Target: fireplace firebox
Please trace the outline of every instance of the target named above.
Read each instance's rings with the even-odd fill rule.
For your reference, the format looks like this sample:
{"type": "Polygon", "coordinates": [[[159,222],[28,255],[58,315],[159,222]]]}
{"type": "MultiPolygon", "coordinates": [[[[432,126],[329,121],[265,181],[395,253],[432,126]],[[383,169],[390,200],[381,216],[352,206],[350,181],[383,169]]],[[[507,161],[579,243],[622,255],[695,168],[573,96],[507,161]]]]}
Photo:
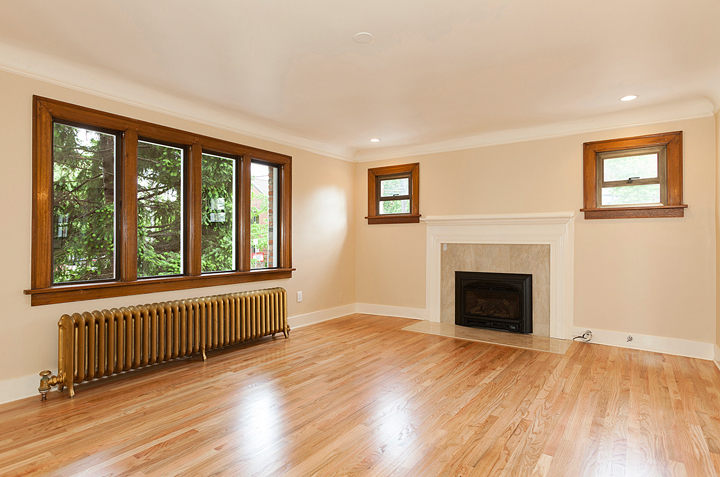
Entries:
{"type": "Polygon", "coordinates": [[[493,329],[525,334],[532,333],[532,274],[520,274],[455,271],[455,278],[456,299],[455,304],[456,316],[455,321],[457,325],[479,328],[493,329]]]}

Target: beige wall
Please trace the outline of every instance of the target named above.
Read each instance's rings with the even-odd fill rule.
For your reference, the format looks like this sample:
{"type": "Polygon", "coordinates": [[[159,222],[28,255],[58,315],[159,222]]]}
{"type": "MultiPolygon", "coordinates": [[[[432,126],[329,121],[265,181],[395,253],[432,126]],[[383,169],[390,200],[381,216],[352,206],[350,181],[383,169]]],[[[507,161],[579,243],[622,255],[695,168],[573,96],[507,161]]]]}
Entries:
{"type": "Polygon", "coordinates": [[[358,164],[356,177],[357,203],[357,302],[425,309],[425,280],[426,228],[424,224],[368,225],[363,218],[367,213],[367,168],[420,161],[420,213],[425,216],[575,211],[574,325],[585,328],[645,334],[711,343],[715,341],[716,249],[715,218],[716,163],[715,120],[707,118],[592,133],[392,160],[358,164]],[[603,220],[584,220],[579,210],[582,206],[582,142],[669,131],[684,130],[684,196],[689,207],[684,218],[603,220]]]}
{"type": "MultiPolygon", "coordinates": [[[[715,114],[716,140],[716,172],[717,176],[716,191],[716,237],[720,237],[720,110],[715,114]]],[[[720,272],[720,249],[718,249],[716,255],[716,283],[717,287],[716,292],[716,311],[717,315],[716,326],[716,345],[720,347],[720,303],[718,303],[718,297],[720,297],[720,277],[717,276],[720,272]]],[[[716,360],[720,359],[720,356],[715,356],[716,360]]]]}
{"type": "Polygon", "coordinates": [[[0,381],[26,376],[56,365],[56,321],[62,313],[270,286],[283,286],[289,291],[289,316],[297,316],[356,302],[425,309],[425,224],[368,226],[364,218],[367,214],[367,167],[420,161],[421,214],[444,215],[576,211],[574,326],[687,339],[705,342],[720,342],[720,315],[716,315],[716,191],[720,180],[715,167],[720,160],[720,123],[715,117],[601,132],[356,165],[219,129],[0,71],[0,205],[2,224],[0,231],[0,381]],[[30,285],[31,190],[31,97],[36,94],[291,155],[293,159],[293,258],[296,269],[292,279],[122,298],[33,307],[22,291],[30,285]],[[683,219],[584,220],[578,210],[582,204],[582,142],[674,130],[685,131],[685,202],[690,206],[683,219]],[[295,303],[295,291],[303,291],[304,303],[295,303]]]}
{"type": "Polygon", "coordinates": [[[0,71],[0,218],[0,304],[0,381],[24,376],[57,366],[57,322],[62,313],[97,309],[155,301],[283,285],[289,292],[289,313],[291,317],[355,302],[355,222],[352,218],[354,211],[354,164],[237,134],[18,76],[0,71]],[[291,279],[145,295],[121,298],[32,307],[29,298],[22,293],[30,284],[31,216],[31,110],[33,94],[52,98],[249,145],[293,156],[293,265],[297,270],[291,279]],[[303,302],[298,304],[295,300],[295,291],[303,291],[303,302]]]}

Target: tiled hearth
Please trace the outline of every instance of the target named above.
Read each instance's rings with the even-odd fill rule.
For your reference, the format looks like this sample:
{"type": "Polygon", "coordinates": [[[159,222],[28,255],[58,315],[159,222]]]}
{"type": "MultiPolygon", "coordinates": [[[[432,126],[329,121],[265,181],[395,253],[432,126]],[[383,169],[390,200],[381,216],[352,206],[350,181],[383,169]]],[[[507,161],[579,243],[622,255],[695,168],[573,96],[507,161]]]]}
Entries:
{"type": "Polygon", "coordinates": [[[571,345],[573,341],[547,337],[509,333],[500,331],[480,329],[457,326],[453,324],[420,321],[404,328],[403,330],[437,335],[442,336],[487,343],[559,354],[565,354],[571,345]]]}

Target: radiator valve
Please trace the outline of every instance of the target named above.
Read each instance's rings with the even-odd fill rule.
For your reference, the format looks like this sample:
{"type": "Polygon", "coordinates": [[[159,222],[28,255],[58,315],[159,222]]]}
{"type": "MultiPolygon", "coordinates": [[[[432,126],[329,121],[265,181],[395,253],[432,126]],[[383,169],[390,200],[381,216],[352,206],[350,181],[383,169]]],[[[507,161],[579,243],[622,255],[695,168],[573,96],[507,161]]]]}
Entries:
{"type": "Polygon", "coordinates": [[[40,382],[40,386],[38,390],[41,394],[41,401],[45,401],[48,391],[50,391],[52,387],[57,386],[62,386],[65,381],[64,377],[64,373],[60,373],[56,376],[52,374],[50,370],[45,370],[40,373],[41,378],[40,382]]]}

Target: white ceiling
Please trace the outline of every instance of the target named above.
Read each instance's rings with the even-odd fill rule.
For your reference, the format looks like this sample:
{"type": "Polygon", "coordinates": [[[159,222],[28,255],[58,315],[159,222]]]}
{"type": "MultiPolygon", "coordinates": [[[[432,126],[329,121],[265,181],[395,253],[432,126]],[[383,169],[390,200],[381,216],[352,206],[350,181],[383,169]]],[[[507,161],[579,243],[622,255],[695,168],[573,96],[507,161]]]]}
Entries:
{"type": "Polygon", "coordinates": [[[306,1],[170,0],[3,0],[0,15],[0,68],[41,77],[108,96],[221,125],[255,135],[346,158],[364,160],[671,119],[709,115],[720,106],[720,0],[444,0],[310,0],[306,1]],[[363,45],[353,42],[353,34],[363,31],[374,34],[373,43],[363,45]],[[636,102],[620,103],[620,96],[638,94],[636,102]],[[368,142],[373,136],[383,139],[378,145],[368,142]]]}

